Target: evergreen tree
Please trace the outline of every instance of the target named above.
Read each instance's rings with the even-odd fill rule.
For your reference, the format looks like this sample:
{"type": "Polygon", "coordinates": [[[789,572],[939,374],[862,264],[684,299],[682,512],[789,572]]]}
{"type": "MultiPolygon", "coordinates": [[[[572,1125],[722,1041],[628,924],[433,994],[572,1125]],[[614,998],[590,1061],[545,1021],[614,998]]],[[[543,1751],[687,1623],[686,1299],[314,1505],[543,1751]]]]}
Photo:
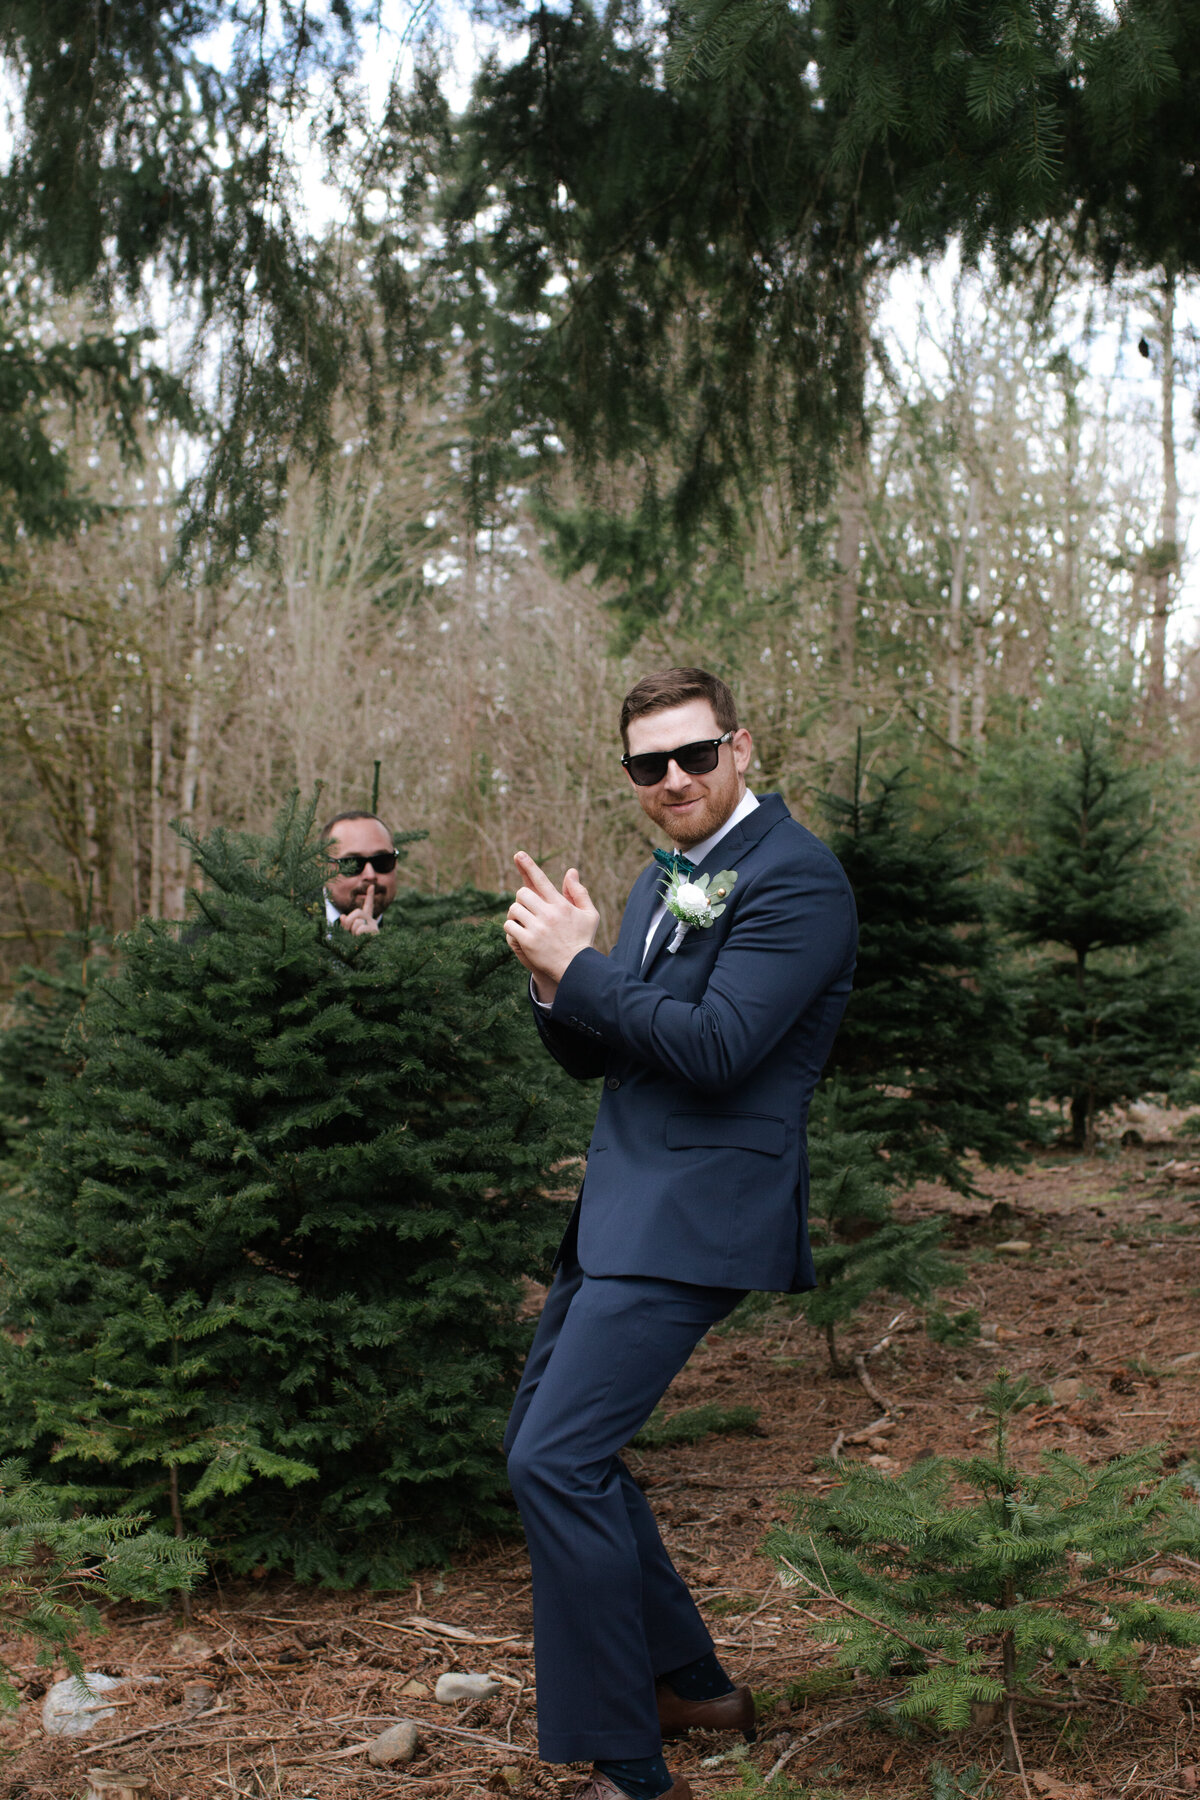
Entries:
{"type": "Polygon", "coordinates": [[[774,1530],[766,1545],[787,1583],[839,1601],[844,1616],[817,1629],[838,1644],[838,1663],[887,1680],[898,1660],[908,1668],[907,1692],[895,1708],[902,1715],[933,1714],[944,1730],[969,1725],[972,1703],[1001,1703],[1005,1719],[1005,1767],[1018,1769],[1015,1705],[1055,1697],[1054,1678],[1087,1666],[1115,1679],[1130,1700],[1142,1693],[1138,1659],[1145,1643],[1200,1644],[1200,1588],[1194,1576],[1200,1520],[1178,1477],[1161,1478],[1158,1454],[1149,1448],[1118,1456],[1094,1470],[1062,1451],[1044,1453],[1037,1473],[1016,1466],[1009,1451],[1012,1415],[1046,1398],[1043,1392],[1001,1370],[985,1395],[995,1426],[994,1450],[965,1460],[930,1458],[893,1477],[862,1464],[837,1464],[840,1483],[831,1493],[799,1504],[795,1525],[774,1530]],[[1169,1583],[1146,1590],[1145,1564],[1178,1551],[1185,1556],[1169,1583]]]}
{"type": "Polygon", "coordinates": [[[483,896],[397,896],[378,935],[355,940],[327,929],[321,899],[326,857],[311,837],[313,811],[291,803],[267,840],[216,832],[193,847],[207,881],[189,929],[146,920],[122,943],[120,968],[88,1000],[85,1065],[74,1081],[51,1083],[48,1126],[18,1185],[0,1339],[0,1396],[9,1440],[40,1475],[90,1507],[135,1508],[202,1532],[232,1568],[291,1566],[300,1577],[386,1581],[511,1513],[498,1440],[529,1332],[517,1317],[522,1274],[542,1269],[562,1214],[545,1192],[550,1169],[586,1135],[568,1084],[533,1053],[520,976],[496,926],[478,922],[483,896]]]}
{"type": "Polygon", "coordinates": [[[246,6],[239,0],[114,0],[97,13],[67,0],[4,0],[0,52],[14,106],[13,146],[0,181],[0,238],[9,275],[0,303],[0,530],[64,531],[99,511],[62,445],[62,412],[95,398],[124,449],[136,456],[139,428],[173,418],[209,451],[198,472],[187,522],[204,533],[204,555],[245,553],[281,504],[291,459],[325,465],[340,435],[334,415],[353,368],[365,373],[353,436],[387,429],[388,398],[414,363],[428,364],[432,348],[415,320],[411,226],[424,205],[425,112],[446,112],[428,81],[409,106],[398,91],[389,98],[387,128],[416,155],[387,185],[393,203],[385,231],[363,217],[370,185],[347,181],[347,216],[361,229],[351,255],[339,235],[312,231],[304,190],[314,151],[334,184],[346,175],[350,148],[360,149],[367,115],[360,81],[365,35],[376,13],[364,0],[338,0],[328,8],[246,6]],[[173,328],[183,352],[172,369],[155,364],[152,329],[117,330],[114,313],[148,321],[154,292],[170,289],[174,302],[173,328]]]}
{"type": "Polygon", "coordinates": [[[854,799],[825,801],[834,828],[830,841],[855,891],[860,921],[860,946],[854,988],[831,1057],[830,1070],[844,1074],[854,1091],[871,1088],[870,1111],[861,1121],[880,1134],[894,1170],[906,1178],[940,1179],[960,1191],[971,1191],[963,1157],[972,1150],[986,1163],[1013,1161],[1031,1128],[1027,1108],[1030,1074],[1023,1046],[1020,1002],[986,916],[985,894],[973,864],[948,826],[924,828],[901,775],[878,779],[873,798],[861,798],[858,775],[854,799]]]}
{"type": "Polygon", "coordinates": [[[1096,1114],[1115,1103],[1166,1088],[1194,1062],[1200,1039],[1200,958],[1182,929],[1184,916],[1165,831],[1161,775],[1124,761],[1112,727],[1094,712],[1057,743],[1041,743],[1032,764],[1034,784],[1025,808],[1025,849],[1008,863],[1018,884],[1009,901],[1009,918],[1019,942],[1030,947],[1053,945],[1068,953],[1041,960],[1033,978],[1032,1047],[1040,1062],[1039,1090],[1069,1107],[1073,1144],[1082,1150],[1094,1144],[1096,1114]]]}
{"type": "Polygon", "coordinates": [[[841,1077],[824,1080],[815,1093],[808,1122],[810,1185],[808,1226],[817,1281],[814,1289],[795,1296],[749,1295],[732,1317],[740,1324],[774,1306],[792,1314],[800,1312],[825,1341],[831,1371],[838,1376],[854,1374],[854,1364],[843,1357],[838,1335],[867,1301],[882,1292],[909,1300],[926,1300],[934,1288],[953,1279],[957,1270],[941,1255],[942,1221],[935,1218],[905,1222],[894,1217],[892,1199],[903,1172],[883,1151],[883,1137],[863,1127],[863,1116],[870,1119],[876,1099],[873,1089],[854,1092],[841,1077]]]}
{"type": "MultiPolygon", "coordinates": [[[[0,1164],[11,1153],[19,1139],[38,1127],[42,1119],[46,1086],[51,1077],[71,1074],[82,1058],[82,1024],[80,1013],[85,1001],[89,959],[81,955],[86,940],[81,933],[78,943],[62,950],[55,973],[27,967],[19,971],[22,984],[14,997],[10,1018],[0,1033],[0,1164]]],[[[100,934],[93,939],[100,948],[100,934]]]]}
{"type": "Polygon", "coordinates": [[[507,443],[514,410],[578,448],[610,428],[654,488],[648,445],[672,448],[671,501],[682,517],[728,510],[769,435],[799,492],[831,469],[861,397],[860,297],[873,269],[936,250],[961,230],[971,246],[1022,244],[1047,221],[1069,222],[1104,267],[1198,266],[1190,128],[1196,73],[1196,0],[1137,0],[1121,9],[1052,7],[1029,0],[898,8],[888,0],[689,0],[659,18],[627,5],[598,22],[586,6],[506,14],[529,50],[485,73],[459,130],[428,71],[371,126],[358,75],[374,7],[352,0],[318,11],[205,1],[116,0],[97,12],[67,0],[6,0],[0,46],[14,95],[14,146],[0,186],[0,242],[17,284],[5,293],[0,406],[0,484],[28,529],[61,529],[81,516],[50,411],[95,384],[125,425],[149,402],[212,432],[213,453],[202,482],[211,544],[244,545],[277,507],[291,454],[323,460],[334,445],[333,410],[351,361],[366,357],[365,425],[384,425],[386,382],[441,355],[414,276],[420,222],[434,184],[458,188],[451,215],[487,246],[487,280],[464,279],[459,299],[496,285],[505,319],[479,361],[495,360],[491,446],[507,443]],[[187,301],[194,397],[149,367],[139,333],[65,332],[57,346],[43,331],[46,294],[137,305],[157,279],[187,301]],[[356,240],[352,253],[306,230],[297,152],[306,121],[345,193],[356,240]],[[224,353],[214,389],[212,360],[196,352],[219,338],[224,353]]]}
{"type": "Polygon", "coordinates": [[[797,1299],[808,1322],[823,1335],[834,1374],[853,1373],[839,1354],[836,1332],[872,1297],[880,1292],[919,1301],[953,1278],[956,1272],[940,1253],[943,1221],[933,1218],[906,1223],[894,1218],[891,1193],[901,1176],[895,1161],[881,1159],[882,1134],[854,1128],[855,1115],[875,1112],[875,1091],[854,1095],[836,1078],[823,1083],[815,1098],[810,1121],[811,1180],[809,1225],[818,1287],[797,1299]]]}

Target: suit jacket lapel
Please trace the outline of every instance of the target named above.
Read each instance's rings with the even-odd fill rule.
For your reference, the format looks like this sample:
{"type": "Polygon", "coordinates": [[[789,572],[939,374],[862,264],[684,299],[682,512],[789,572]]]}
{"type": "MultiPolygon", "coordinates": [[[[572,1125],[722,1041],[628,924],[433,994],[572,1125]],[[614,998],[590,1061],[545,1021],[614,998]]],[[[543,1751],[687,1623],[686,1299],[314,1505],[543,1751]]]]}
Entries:
{"type": "MultiPolygon", "coordinates": [[[[641,971],[644,975],[648,974],[656,958],[663,948],[678,921],[669,911],[665,911],[656,928],[650,947],[641,965],[641,971]]],[[[648,930],[649,921],[647,917],[646,924],[648,930]]],[[[656,901],[662,896],[656,896],[656,901]]]]}
{"type": "Polygon", "coordinates": [[[651,917],[660,900],[661,872],[656,863],[643,872],[630,895],[622,935],[622,962],[632,973],[641,973],[643,968],[643,949],[651,917]]]}
{"type": "Polygon", "coordinates": [[[712,848],[697,866],[697,874],[714,874],[723,867],[737,869],[739,856],[756,843],[778,822],[790,814],[780,795],[768,794],[761,799],[759,805],[712,848]]]}

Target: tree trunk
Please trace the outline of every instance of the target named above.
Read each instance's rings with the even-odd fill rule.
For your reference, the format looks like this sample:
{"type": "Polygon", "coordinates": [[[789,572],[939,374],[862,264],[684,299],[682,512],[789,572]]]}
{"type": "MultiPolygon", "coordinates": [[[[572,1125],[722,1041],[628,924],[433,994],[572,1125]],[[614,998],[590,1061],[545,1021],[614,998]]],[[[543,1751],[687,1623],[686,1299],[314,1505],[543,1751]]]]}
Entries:
{"type": "Polygon", "coordinates": [[[867,491],[865,397],[868,338],[868,322],[861,253],[854,261],[854,343],[850,384],[853,394],[852,417],[848,432],[839,487],[831,651],[834,679],[834,706],[831,748],[832,790],[848,798],[852,749],[859,721],[857,713],[857,640],[861,593],[861,557],[866,534],[866,505],[867,491]]]}
{"type": "Polygon", "coordinates": [[[150,675],[150,775],[148,800],[150,836],[150,871],[148,909],[151,916],[162,917],[164,910],[164,793],[164,720],[161,671],[155,668],[150,675]]]}
{"type": "Polygon", "coordinates": [[[1012,1631],[1002,1634],[1002,1656],[1005,1703],[1003,1739],[1003,1767],[1007,1773],[1022,1774],[1020,1750],[1015,1727],[1016,1678],[1015,1673],[1015,1645],[1012,1631]]]}
{"type": "Polygon", "coordinates": [[[977,574],[978,598],[971,614],[973,646],[973,665],[970,720],[970,732],[972,743],[978,750],[983,748],[986,727],[989,645],[989,635],[993,617],[990,602],[990,573],[985,545],[977,559],[977,574]]]}
{"type": "MultiPolygon", "coordinates": [[[[1094,1092],[1091,1085],[1071,1096],[1072,1144],[1074,1148],[1090,1154],[1095,1145],[1095,1115],[1094,1092]]],[[[1086,953],[1077,953],[1075,973],[1076,991],[1081,1007],[1086,1003],[1086,953]]]]}
{"type": "Polygon", "coordinates": [[[1176,281],[1173,268],[1164,272],[1160,303],[1162,502],[1158,543],[1154,551],[1152,573],[1152,603],[1145,711],[1147,725],[1161,725],[1166,705],[1166,645],[1169,614],[1178,567],[1178,486],[1174,426],[1175,360],[1173,338],[1176,281]]]}
{"type": "Polygon", "coordinates": [[[950,586],[947,655],[948,722],[947,739],[954,750],[961,751],[962,739],[963,654],[964,650],[964,597],[972,536],[978,517],[978,476],[970,481],[966,513],[960,534],[953,551],[950,586]]]}
{"type": "Polygon", "coordinates": [[[1072,1147],[1086,1154],[1093,1146],[1093,1128],[1092,1111],[1089,1093],[1084,1092],[1072,1095],[1070,1106],[1072,1147]]]}
{"type": "MultiPolygon", "coordinates": [[[[203,679],[205,671],[205,588],[199,585],[194,596],[192,646],[190,661],[183,759],[180,772],[179,819],[190,824],[194,819],[201,764],[203,709],[203,679]]],[[[176,839],[169,860],[169,872],[164,880],[163,917],[182,920],[185,910],[185,899],[191,856],[182,842],[176,839]]]]}

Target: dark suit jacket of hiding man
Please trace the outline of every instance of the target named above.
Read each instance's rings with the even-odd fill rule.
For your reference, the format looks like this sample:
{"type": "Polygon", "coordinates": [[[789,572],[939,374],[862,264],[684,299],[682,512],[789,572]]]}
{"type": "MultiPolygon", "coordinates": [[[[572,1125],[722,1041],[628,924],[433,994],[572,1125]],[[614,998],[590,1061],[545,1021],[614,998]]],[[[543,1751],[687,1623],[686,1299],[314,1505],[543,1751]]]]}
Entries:
{"type": "Polygon", "coordinates": [[[653,864],[632,889],[612,955],[585,949],[570,961],[550,1010],[533,1009],[546,1046],[571,1075],[605,1079],[581,1194],[566,1238],[588,1276],[649,1276],[705,1286],[799,1292],[816,1285],[807,1235],[808,1170],[806,1128],[809,1105],[850,994],[858,924],[850,885],[832,851],[791,816],[780,795],[768,795],[697,864],[697,874],[737,871],[724,913],[709,927],[689,929],[674,955],[666,949],[678,921],[666,913],[643,960],[646,933],[662,895],[663,871],[653,864]]]}

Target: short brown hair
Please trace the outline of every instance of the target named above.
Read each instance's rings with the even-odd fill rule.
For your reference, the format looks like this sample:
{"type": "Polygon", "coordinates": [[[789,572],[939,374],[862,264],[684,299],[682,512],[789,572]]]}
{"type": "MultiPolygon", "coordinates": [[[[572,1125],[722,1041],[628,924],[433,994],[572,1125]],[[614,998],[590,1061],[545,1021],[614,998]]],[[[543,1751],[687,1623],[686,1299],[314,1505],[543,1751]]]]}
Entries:
{"type": "Polygon", "coordinates": [[[367,811],[351,809],[337,813],[322,826],[320,834],[321,839],[326,841],[336,836],[336,826],[344,822],[368,820],[378,823],[391,840],[393,836],[391,829],[378,815],[367,811]]]}
{"type": "Polygon", "coordinates": [[[628,727],[632,720],[697,699],[708,700],[721,733],[738,729],[737,709],[731,690],[723,680],[699,668],[685,667],[668,669],[645,676],[630,690],[623,703],[620,718],[620,728],[623,745],[628,751],[628,727]]]}

